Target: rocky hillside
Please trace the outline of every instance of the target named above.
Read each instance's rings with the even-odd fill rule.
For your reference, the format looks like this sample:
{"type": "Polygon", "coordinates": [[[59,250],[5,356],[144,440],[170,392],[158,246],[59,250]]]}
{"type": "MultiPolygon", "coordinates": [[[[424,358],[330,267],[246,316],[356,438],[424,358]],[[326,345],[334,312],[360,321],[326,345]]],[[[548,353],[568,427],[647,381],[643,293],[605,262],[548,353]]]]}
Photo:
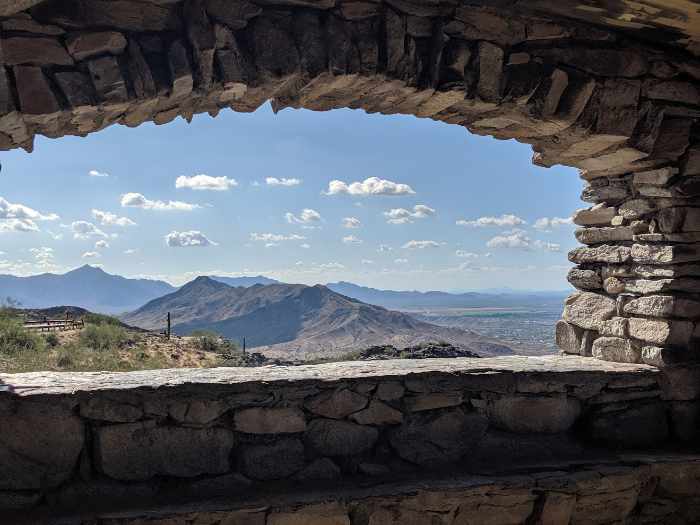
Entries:
{"type": "Polygon", "coordinates": [[[501,355],[514,353],[511,348],[497,341],[483,337],[476,333],[458,329],[442,327],[419,321],[406,314],[367,304],[334,292],[324,286],[276,284],[235,288],[206,277],[199,277],[173,293],[152,301],[122,318],[128,324],[148,329],[162,329],[167,313],[171,313],[174,332],[185,335],[196,330],[211,330],[229,339],[240,340],[244,337],[249,348],[258,348],[269,356],[293,358],[334,356],[375,345],[391,345],[402,347],[437,341],[444,341],[462,349],[485,355],[501,355]]]}

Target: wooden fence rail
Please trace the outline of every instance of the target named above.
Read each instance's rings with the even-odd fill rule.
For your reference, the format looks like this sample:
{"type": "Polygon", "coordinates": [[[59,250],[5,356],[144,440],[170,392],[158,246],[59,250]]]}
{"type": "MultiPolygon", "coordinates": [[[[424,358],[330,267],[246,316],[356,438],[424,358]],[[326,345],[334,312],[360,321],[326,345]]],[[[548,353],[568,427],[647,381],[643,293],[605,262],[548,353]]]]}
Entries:
{"type": "Polygon", "coordinates": [[[24,327],[29,330],[41,332],[62,331],[81,329],[84,327],[84,320],[48,319],[43,320],[29,321],[24,321],[24,327]]]}

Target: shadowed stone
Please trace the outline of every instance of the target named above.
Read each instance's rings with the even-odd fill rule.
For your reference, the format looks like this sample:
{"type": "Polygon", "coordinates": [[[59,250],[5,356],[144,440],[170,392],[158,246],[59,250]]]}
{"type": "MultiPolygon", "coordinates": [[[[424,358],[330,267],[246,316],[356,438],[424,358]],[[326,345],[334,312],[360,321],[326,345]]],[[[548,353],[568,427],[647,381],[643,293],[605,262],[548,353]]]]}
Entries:
{"type": "Polygon", "coordinates": [[[298,472],[303,468],[305,463],[304,454],[304,447],[300,439],[284,438],[272,444],[248,445],[243,447],[240,451],[240,468],[244,475],[256,480],[267,480],[284,479],[298,472]]]}
{"type": "Polygon", "coordinates": [[[542,433],[551,434],[564,432],[570,429],[581,413],[581,405],[579,401],[564,395],[546,397],[542,396],[506,396],[493,400],[488,400],[485,411],[491,423],[498,428],[512,432],[525,434],[530,433],[542,433]]]}
{"type": "Polygon", "coordinates": [[[66,43],[68,51],[75,60],[80,61],[97,55],[109,53],[113,55],[117,55],[122,53],[126,47],[127,41],[125,37],[121,33],[113,31],[105,31],[101,32],[81,33],[74,33],[67,36],[66,43]]]}
{"type": "Polygon", "coordinates": [[[605,412],[592,415],[587,423],[587,432],[592,439],[610,444],[614,446],[626,446],[630,447],[645,446],[651,446],[661,443],[668,438],[668,428],[665,407],[660,403],[651,403],[635,407],[630,407],[623,411],[605,412]]]}
{"type": "Polygon", "coordinates": [[[333,456],[348,456],[363,453],[373,448],[378,438],[379,434],[375,428],[342,421],[323,419],[315,419],[309,425],[306,435],[306,441],[315,451],[322,455],[333,456]]]}
{"type": "Polygon", "coordinates": [[[304,432],[306,429],[306,422],[304,414],[301,410],[292,408],[251,408],[236,412],[234,419],[236,431],[253,434],[279,434],[304,432]]]}
{"type": "Polygon", "coordinates": [[[84,423],[62,404],[28,403],[21,403],[17,412],[0,415],[0,489],[5,490],[26,490],[52,488],[58,486],[72,476],[85,440],[84,423]]]}
{"type": "Polygon", "coordinates": [[[166,475],[180,477],[192,477],[204,474],[223,474],[229,470],[229,457],[233,444],[233,435],[231,431],[219,428],[199,429],[176,427],[156,427],[154,423],[145,422],[101,427],[97,430],[94,448],[95,457],[102,472],[115,479],[124,480],[145,480],[157,475],[166,475]]]}
{"type": "Polygon", "coordinates": [[[3,62],[7,65],[34,65],[38,66],[53,65],[69,66],[73,64],[73,60],[63,46],[57,39],[49,38],[35,38],[13,37],[2,41],[3,62]]]}
{"type": "Polygon", "coordinates": [[[357,423],[364,425],[387,425],[400,424],[403,419],[403,414],[399,411],[379,401],[373,400],[366,409],[357,412],[349,417],[357,423]]]}
{"type": "Polygon", "coordinates": [[[367,406],[368,399],[360,394],[348,389],[342,389],[342,390],[323,393],[306,402],[305,406],[310,412],[327,418],[338,419],[342,419],[353,413],[363,409],[367,406]]]}
{"type": "Polygon", "coordinates": [[[60,107],[46,77],[40,68],[36,67],[22,66],[17,66],[13,69],[18,91],[20,108],[25,113],[31,115],[42,115],[51,114],[59,111],[60,107]]]}

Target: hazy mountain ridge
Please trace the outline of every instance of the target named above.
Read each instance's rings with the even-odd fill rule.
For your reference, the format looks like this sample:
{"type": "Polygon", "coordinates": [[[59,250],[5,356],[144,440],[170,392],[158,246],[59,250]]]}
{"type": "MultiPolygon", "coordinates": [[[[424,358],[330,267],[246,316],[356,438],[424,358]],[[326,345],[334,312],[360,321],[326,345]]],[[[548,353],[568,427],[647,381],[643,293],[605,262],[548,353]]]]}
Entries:
{"type": "Polygon", "coordinates": [[[63,274],[54,274],[48,273],[26,277],[20,277],[9,275],[0,275],[0,297],[4,298],[9,297],[20,302],[24,308],[46,308],[66,304],[101,313],[120,313],[132,310],[153,299],[174,291],[175,287],[163,281],[144,279],[131,279],[116,275],[111,275],[96,267],[86,265],[63,274]]]}
{"type": "Polygon", "coordinates": [[[122,318],[126,323],[148,329],[161,329],[167,312],[171,312],[174,332],[184,334],[200,329],[211,330],[235,340],[245,337],[249,347],[263,347],[270,355],[287,356],[331,355],[381,344],[408,345],[439,340],[485,355],[512,354],[512,348],[469,331],[442,327],[419,321],[408,315],[365,303],[337,293],[322,285],[314,286],[279,284],[230,287],[211,278],[199,277],[175,292],[152,301],[122,318]]]}

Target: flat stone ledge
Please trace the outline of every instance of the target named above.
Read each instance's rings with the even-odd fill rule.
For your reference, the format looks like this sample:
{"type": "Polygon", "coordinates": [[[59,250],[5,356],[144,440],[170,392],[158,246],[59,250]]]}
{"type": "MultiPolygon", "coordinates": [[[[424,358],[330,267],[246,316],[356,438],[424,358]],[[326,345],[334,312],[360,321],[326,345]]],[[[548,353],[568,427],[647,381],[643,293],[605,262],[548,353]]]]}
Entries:
{"type": "Polygon", "coordinates": [[[0,386],[18,396],[25,397],[52,395],[71,395],[76,393],[120,390],[173,388],[181,386],[229,385],[264,384],[268,386],[308,382],[328,382],[374,380],[446,374],[464,379],[466,383],[471,378],[480,379],[484,376],[519,376],[532,378],[545,373],[549,381],[572,374],[591,374],[604,378],[621,377],[658,378],[660,371],[652,366],[609,362],[571,356],[554,356],[542,357],[510,356],[484,359],[461,358],[451,359],[399,360],[361,362],[345,362],[317,365],[293,366],[276,366],[252,368],[169,369],[132,372],[85,372],[81,373],[55,372],[43,372],[16,374],[0,374],[0,386]]]}

